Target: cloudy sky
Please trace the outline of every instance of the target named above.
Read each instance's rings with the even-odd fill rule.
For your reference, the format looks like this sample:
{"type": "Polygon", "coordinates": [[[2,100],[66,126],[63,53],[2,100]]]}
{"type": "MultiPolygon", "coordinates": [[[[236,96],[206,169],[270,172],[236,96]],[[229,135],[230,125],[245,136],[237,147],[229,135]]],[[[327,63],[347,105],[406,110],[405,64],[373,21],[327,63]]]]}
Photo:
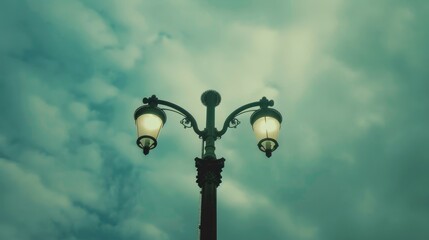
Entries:
{"type": "Polygon", "coordinates": [[[222,183],[218,189],[218,239],[278,240],[429,239],[429,153],[429,127],[429,82],[429,30],[427,26],[429,5],[426,1],[376,0],[327,0],[323,1],[271,0],[267,1],[165,0],[39,0],[2,0],[0,4],[0,170],[0,239],[9,240],[51,239],[72,240],[181,240],[198,239],[199,209],[199,189],[195,181],[194,157],[200,156],[200,141],[193,131],[180,126],[181,117],[169,112],[156,149],[145,157],[135,144],[136,133],[133,114],[143,98],[153,94],[182,106],[194,115],[200,126],[204,126],[205,110],[199,99],[202,92],[215,88],[223,97],[217,111],[217,127],[237,107],[265,96],[275,101],[275,107],[283,114],[284,120],[279,140],[280,146],[269,160],[257,149],[247,113],[240,116],[241,125],[236,129],[230,129],[217,144],[217,155],[226,159],[222,183]]]}

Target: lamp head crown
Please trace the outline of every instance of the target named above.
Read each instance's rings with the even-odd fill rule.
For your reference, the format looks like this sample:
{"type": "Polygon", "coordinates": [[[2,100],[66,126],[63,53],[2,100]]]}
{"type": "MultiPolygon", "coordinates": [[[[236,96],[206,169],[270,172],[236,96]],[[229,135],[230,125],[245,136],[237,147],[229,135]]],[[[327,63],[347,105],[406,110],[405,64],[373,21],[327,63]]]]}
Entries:
{"type": "Polygon", "coordinates": [[[213,90],[207,90],[202,94],[201,99],[202,103],[206,106],[210,103],[214,104],[214,106],[218,106],[221,101],[221,97],[219,93],[217,91],[213,90]]]}

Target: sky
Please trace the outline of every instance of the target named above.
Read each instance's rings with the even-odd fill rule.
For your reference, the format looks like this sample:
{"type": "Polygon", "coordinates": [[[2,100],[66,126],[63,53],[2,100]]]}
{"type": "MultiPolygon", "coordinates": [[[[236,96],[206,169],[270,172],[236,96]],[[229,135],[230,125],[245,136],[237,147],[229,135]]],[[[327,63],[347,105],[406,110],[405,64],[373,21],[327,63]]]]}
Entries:
{"type": "Polygon", "coordinates": [[[303,1],[289,0],[244,1],[208,0],[87,0],[2,0],[0,4],[0,227],[0,239],[28,240],[32,239],[91,240],[181,240],[198,239],[200,200],[194,158],[200,156],[201,142],[191,129],[184,129],[177,114],[167,111],[167,121],[158,138],[158,146],[145,157],[135,143],[136,135],[133,114],[143,98],[156,94],[158,98],[176,103],[189,111],[203,129],[205,122],[205,109],[200,100],[201,93],[210,89],[218,91],[223,98],[216,110],[216,124],[219,129],[228,114],[240,106],[266,97],[275,101],[275,107],[283,116],[278,148],[269,159],[259,150],[251,128],[249,113],[239,116],[241,123],[236,129],[230,129],[216,144],[216,155],[226,159],[222,182],[218,189],[218,240],[342,240],[366,239],[370,240],[429,239],[429,153],[429,104],[429,53],[428,2],[421,0],[348,0],[303,1]]]}

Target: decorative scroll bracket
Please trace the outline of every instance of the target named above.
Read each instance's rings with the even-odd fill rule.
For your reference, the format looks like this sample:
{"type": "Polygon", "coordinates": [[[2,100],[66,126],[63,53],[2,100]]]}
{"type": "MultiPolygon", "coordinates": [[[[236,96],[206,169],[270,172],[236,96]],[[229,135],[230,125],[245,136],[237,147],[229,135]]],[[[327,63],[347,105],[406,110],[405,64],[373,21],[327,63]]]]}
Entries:
{"type": "Polygon", "coordinates": [[[185,127],[183,128],[192,128],[193,126],[192,127],[192,122],[186,117],[184,118],[179,122],[185,127]]]}
{"type": "Polygon", "coordinates": [[[229,126],[227,127],[232,128],[237,128],[237,126],[241,123],[237,118],[234,118],[229,122],[229,126]]]}

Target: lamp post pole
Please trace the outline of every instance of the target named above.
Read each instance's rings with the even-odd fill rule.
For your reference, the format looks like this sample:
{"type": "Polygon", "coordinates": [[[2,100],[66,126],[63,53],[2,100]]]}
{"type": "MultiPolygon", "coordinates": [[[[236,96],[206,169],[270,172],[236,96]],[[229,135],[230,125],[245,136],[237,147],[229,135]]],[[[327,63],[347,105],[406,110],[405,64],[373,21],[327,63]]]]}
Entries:
{"type": "Polygon", "coordinates": [[[221,181],[221,172],[224,165],[224,159],[213,159],[209,157],[202,158],[204,159],[195,158],[197,170],[197,182],[201,190],[201,204],[200,233],[200,240],[217,240],[217,188],[221,181]]]}
{"type": "Polygon", "coordinates": [[[265,152],[267,157],[271,156],[272,151],[276,150],[278,144],[276,140],[282,119],[281,114],[277,111],[268,107],[274,105],[274,102],[268,100],[264,97],[259,101],[250,103],[242,106],[233,111],[226,119],[222,128],[219,132],[215,126],[215,109],[219,104],[221,100],[220,94],[212,89],[203,93],[201,97],[201,101],[206,107],[206,129],[200,130],[194,118],[191,114],[181,107],[168,101],[160,100],[154,95],[152,97],[143,99],[144,106],[139,107],[134,113],[138,134],[137,145],[142,148],[145,155],[157,145],[157,139],[159,132],[166,120],[166,116],[163,110],[171,110],[169,109],[160,109],[157,105],[163,105],[172,108],[176,112],[184,116],[181,122],[185,128],[192,128],[203,141],[204,146],[201,158],[195,158],[195,164],[197,171],[196,181],[201,189],[201,199],[200,240],[217,240],[217,205],[216,201],[217,197],[217,188],[221,182],[221,174],[225,159],[223,158],[217,159],[215,152],[215,141],[223,135],[228,129],[237,127],[240,123],[236,118],[239,115],[254,107],[260,107],[259,111],[254,109],[251,118],[251,123],[259,141],[258,146],[261,151],[265,152]]]}
{"type": "Polygon", "coordinates": [[[202,102],[206,107],[206,130],[205,128],[206,135],[202,137],[205,144],[205,151],[202,159],[198,158],[195,159],[197,171],[197,182],[201,190],[201,208],[200,231],[200,240],[217,240],[217,188],[221,182],[221,172],[224,165],[224,158],[217,159],[215,153],[216,128],[215,127],[215,108],[220,103],[221,97],[216,91],[206,91],[201,97],[202,102]]]}

